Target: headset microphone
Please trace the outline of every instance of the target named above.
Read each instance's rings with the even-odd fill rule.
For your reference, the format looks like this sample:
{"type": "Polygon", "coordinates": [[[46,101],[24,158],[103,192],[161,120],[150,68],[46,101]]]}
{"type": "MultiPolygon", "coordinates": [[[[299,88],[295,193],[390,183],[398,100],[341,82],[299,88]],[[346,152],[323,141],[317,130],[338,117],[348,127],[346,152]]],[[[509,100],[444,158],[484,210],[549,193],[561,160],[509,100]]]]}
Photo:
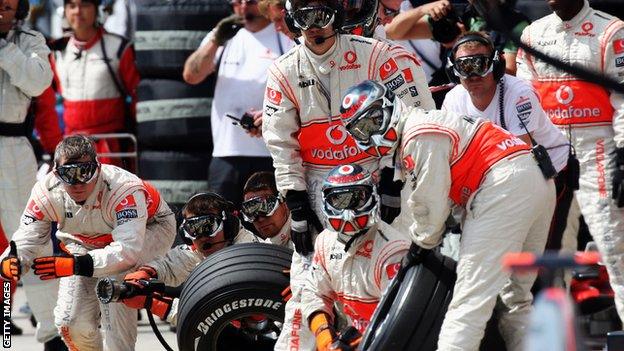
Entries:
{"type": "Polygon", "coordinates": [[[322,44],[328,39],[336,35],[337,33],[335,30],[331,35],[324,37],[320,37],[314,38],[314,42],[316,45],[320,45],[322,44]]]}

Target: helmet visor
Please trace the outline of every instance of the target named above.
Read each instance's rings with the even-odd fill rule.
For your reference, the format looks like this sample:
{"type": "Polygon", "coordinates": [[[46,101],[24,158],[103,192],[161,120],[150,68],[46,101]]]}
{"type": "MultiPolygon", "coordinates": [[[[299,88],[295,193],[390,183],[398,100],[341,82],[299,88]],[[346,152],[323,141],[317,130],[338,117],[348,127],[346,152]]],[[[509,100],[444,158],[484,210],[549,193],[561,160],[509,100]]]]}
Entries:
{"type": "Polygon", "coordinates": [[[354,139],[361,142],[368,142],[372,135],[381,133],[384,125],[384,111],[380,103],[375,103],[370,107],[354,119],[348,123],[345,127],[354,139]]]}
{"type": "Polygon", "coordinates": [[[277,209],[280,202],[277,196],[269,196],[265,197],[255,197],[243,202],[241,206],[241,211],[246,221],[251,222],[255,221],[259,216],[268,217],[272,216],[277,209]]]}
{"type": "Polygon", "coordinates": [[[302,7],[294,11],[293,18],[295,26],[302,30],[307,30],[311,28],[325,28],[334,22],[335,16],[335,11],[327,6],[321,5],[319,6],[302,7]]]}
{"type": "Polygon", "coordinates": [[[55,171],[56,176],[62,181],[70,185],[89,183],[94,177],[96,173],[98,166],[98,162],[80,162],[82,163],[69,164],[61,166],[56,166],[55,171]]]}
{"type": "Polygon", "coordinates": [[[358,185],[354,186],[335,188],[331,188],[325,195],[325,202],[331,207],[339,211],[346,210],[356,210],[363,209],[369,202],[372,196],[372,190],[371,186],[358,185]]]}
{"type": "Polygon", "coordinates": [[[222,216],[217,215],[213,214],[207,214],[207,215],[185,218],[182,222],[181,226],[183,230],[186,237],[192,240],[198,237],[203,236],[214,237],[217,233],[223,229],[223,221],[222,216]]]}
{"type": "Polygon", "coordinates": [[[484,55],[473,55],[455,59],[453,65],[455,74],[464,80],[472,76],[484,77],[492,71],[493,66],[491,57],[484,55]]]}

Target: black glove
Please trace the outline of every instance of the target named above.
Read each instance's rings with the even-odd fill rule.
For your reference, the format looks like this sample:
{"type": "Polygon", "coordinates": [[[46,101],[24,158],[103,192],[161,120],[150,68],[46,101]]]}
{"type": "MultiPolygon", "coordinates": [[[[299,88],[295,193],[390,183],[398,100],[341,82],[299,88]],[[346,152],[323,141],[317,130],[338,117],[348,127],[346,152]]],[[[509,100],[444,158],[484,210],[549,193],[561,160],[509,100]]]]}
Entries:
{"type": "Polygon", "coordinates": [[[417,264],[423,261],[426,256],[431,252],[431,250],[423,248],[414,243],[412,243],[407,254],[403,258],[401,264],[402,267],[406,267],[412,265],[417,264]]]}
{"type": "Polygon", "coordinates": [[[291,239],[295,246],[295,250],[300,254],[306,256],[314,251],[314,244],[312,239],[313,231],[320,232],[323,228],[320,221],[312,209],[310,203],[308,195],[306,191],[301,191],[289,190],[286,195],[286,203],[291,213],[291,239]]]}
{"type": "Polygon", "coordinates": [[[335,341],[329,346],[328,350],[345,351],[354,351],[359,345],[362,336],[357,329],[350,325],[339,333],[335,341]]]}
{"type": "Polygon", "coordinates": [[[624,148],[616,148],[616,167],[614,171],[612,182],[613,192],[611,197],[615,200],[618,207],[624,207],[624,148]]]}
{"type": "Polygon", "coordinates": [[[394,169],[386,166],[380,173],[380,180],[378,186],[378,192],[380,196],[381,202],[380,210],[381,218],[386,223],[391,224],[396,217],[400,214],[401,208],[401,200],[400,193],[403,187],[404,183],[400,181],[394,181],[394,169]]]}
{"type": "Polygon", "coordinates": [[[225,42],[229,40],[244,26],[243,22],[243,18],[235,14],[233,14],[219,21],[215,28],[213,30],[214,35],[213,40],[217,45],[222,46],[225,42]]]}

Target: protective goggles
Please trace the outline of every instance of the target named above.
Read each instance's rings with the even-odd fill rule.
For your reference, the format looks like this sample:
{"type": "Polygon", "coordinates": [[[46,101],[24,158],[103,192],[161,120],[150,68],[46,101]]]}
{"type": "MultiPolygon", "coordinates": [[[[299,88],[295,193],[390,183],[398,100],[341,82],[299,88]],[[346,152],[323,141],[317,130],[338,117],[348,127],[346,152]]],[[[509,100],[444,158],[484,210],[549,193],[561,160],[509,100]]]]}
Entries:
{"type": "Polygon", "coordinates": [[[245,220],[249,222],[255,221],[259,216],[268,217],[272,216],[275,212],[281,202],[280,197],[272,195],[271,196],[261,197],[261,196],[252,198],[246,201],[241,204],[241,211],[245,220]]]}
{"type": "Polygon", "coordinates": [[[324,199],[327,205],[334,209],[339,211],[350,210],[361,210],[368,206],[371,200],[373,191],[370,186],[360,185],[350,186],[330,189],[325,195],[324,199]]]}
{"type": "Polygon", "coordinates": [[[487,55],[474,55],[454,59],[453,68],[456,75],[462,79],[466,79],[472,76],[484,77],[488,74],[492,72],[493,68],[493,61],[491,57],[487,55]]]}
{"type": "Polygon", "coordinates": [[[214,237],[218,232],[223,230],[223,219],[225,215],[224,212],[221,216],[213,214],[209,214],[195,217],[185,218],[182,222],[181,227],[186,237],[192,240],[202,236],[214,237]]]}
{"type": "Polygon", "coordinates": [[[325,28],[334,22],[336,13],[335,10],[327,6],[320,5],[320,6],[303,7],[295,10],[292,16],[296,27],[304,31],[313,28],[325,28]]]}
{"type": "Polygon", "coordinates": [[[366,143],[370,140],[371,136],[375,134],[379,134],[383,132],[384,122],[384,110],[380,101],[373,104],[356,118],[345,125],[345,127],[354,139],[361,142],[366,143]]]}
{"type": "Polygon", "coordinates": [[[55,175],[62,181],[67,184],[72,185],[79,184],[83,184],[91,182],[96,174],[99,164],[96,162],[84,162],[80,163],[68,164],[64,165],[55,167],[55,175]]]}

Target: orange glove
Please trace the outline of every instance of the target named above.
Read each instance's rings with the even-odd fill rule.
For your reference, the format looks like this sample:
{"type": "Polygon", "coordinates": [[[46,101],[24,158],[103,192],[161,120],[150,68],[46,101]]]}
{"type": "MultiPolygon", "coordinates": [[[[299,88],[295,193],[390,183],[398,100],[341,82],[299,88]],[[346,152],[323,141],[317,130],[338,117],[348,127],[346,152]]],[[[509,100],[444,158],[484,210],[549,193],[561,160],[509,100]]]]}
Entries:
{"type": "MultiPolygon", "coordinates": [[[[157,292],[152,295],[150,309],[151,313],[159,317],[164,321],[170,312],[172,306],[173,300],[172,298],[163,296],[157,292]]],[[[121,300],[127,307],[135,309],[139,309],[146,308],[146,304],[148,296],[143,295],[135,296],[134,297],[121,300]]]]}
{"type": "Polygon", "coordinates": [[[15,242],[11,240],[9,255],[1,261],[1,266],[0,275],[4,278],[8,280],[19,280],[21,275],[21,266],[20,261],[17,257],[17,250],[15,242]]]}
{"type": "Polygon", "coordinates": [[[140,266],[137,271],[128,274],[124,277],[124,281],[129,283],[140,288],[144,286],[138,283],[139,280],[148,280],[152,278],[157,278],[158,275],[155,269],[149,266],[140,266]]]}
{"type": "Polygon", "coordinates": [[[309,325],[312,332],[315,335],[317,348],[318,351],[327,351],[335,338],[335,333],[329,321],[329,316],[324,312],[317,312],[311,317],[309,325]]]}
{"type": "Polygon", "coordinates": [[[35,275],[39,275],[41,280],[47,280],[74,275],[91,276],[93,275],[93,260],[91,256],[87,254],[88,255],[76,256],[47,256],[36,258],[32,266],[35,275]]]}

